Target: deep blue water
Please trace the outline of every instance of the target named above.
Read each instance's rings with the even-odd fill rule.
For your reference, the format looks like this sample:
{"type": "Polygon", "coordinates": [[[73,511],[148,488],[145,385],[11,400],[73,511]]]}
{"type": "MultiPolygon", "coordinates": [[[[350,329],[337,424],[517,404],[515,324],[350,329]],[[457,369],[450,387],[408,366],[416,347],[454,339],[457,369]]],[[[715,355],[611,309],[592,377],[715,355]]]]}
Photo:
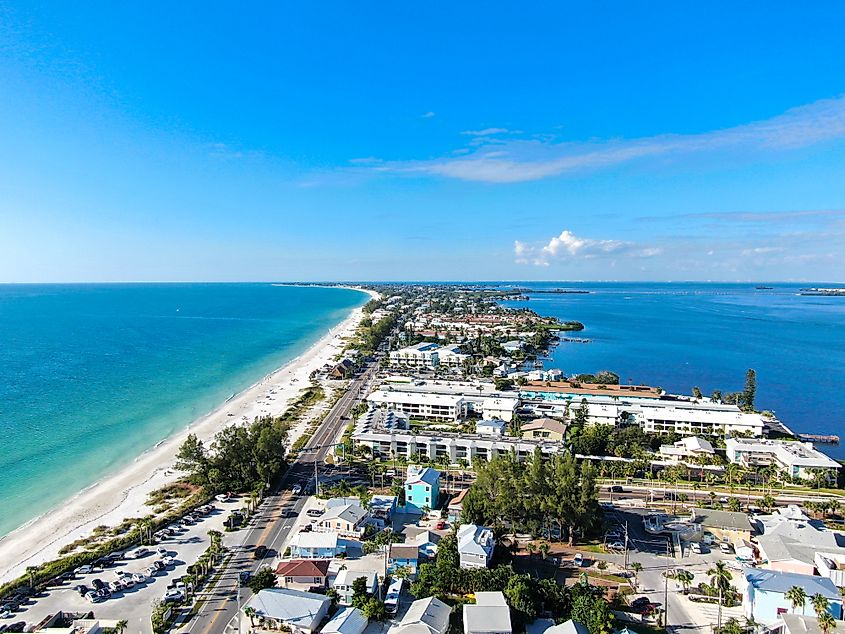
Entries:
{"type": "Polygon", "coordinates": [[[36,516],[132,459],[302,352],[368,298],[363,293],[348,289],[280,287],[267,284],[107,284],[99,285],[0,285],[0,536],[36,516]]]}
{"type": "MultiPolygon", "coordinates": [[[[527,306],[541,314],[583,321],[586,330],[572,335],[592,339],[592,344],[563,343],[553,351],[550,367],[558,367],[567,373],[592,372],[608,368],[620,375],[621,381],[657,385],[669,391],[689,394],[694,385],[704,392],[742,390],[746,370],[753,367],[757,373],[757,408],[771,410],[795,432],[845,434],[845,416],[842,397],[845,386],[845,297],[798,296],[800,287],[816,285],[769,284],[774,290],[755,290],[754,284],[643,283],[517,283],[519,287],[589,289],[586,295],[534,294],[528,302],[507,302],[512,306],[527,306]]],[[[845,447],[818,446],[831,455],[845,459],[845,447]]]]}

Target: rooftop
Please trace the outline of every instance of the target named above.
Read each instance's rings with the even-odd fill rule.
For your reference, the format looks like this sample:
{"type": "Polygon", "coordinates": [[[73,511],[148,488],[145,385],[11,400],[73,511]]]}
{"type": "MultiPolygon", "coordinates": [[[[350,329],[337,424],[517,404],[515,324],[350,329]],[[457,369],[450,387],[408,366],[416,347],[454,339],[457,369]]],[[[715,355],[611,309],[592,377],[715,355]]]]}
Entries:
{"type": "Polygon", "coordinates": [[[317,626],[322,617],[321,610],[332,602],[328,597],[319,594],[278,588],[264,589],[252,596],[243,607],[252,607],[258,616],[264,616],[281,621],[301,629],[312,630],[317,626]]]}
{"type": "Polygon", "coordinates": [[[745,579],[755,588],[762,591],[783,594],[787,593],[794,585],[803,588],[808,596],[820,594],[829,600],[841,601],[841,596],[838,589],[829,578],[812,575],[808,575],[769,570],[747,568],[744,572],[745,579]]]}
{"type": "Polygon", "coordinates": [[[330,561],[326,559],[324,560],[308,560],[297,559],[281,561],[276,568],[276,574],[280,576],[303,577],[316,577],[320,576],[325,577],[328,573],[330,561]]]}

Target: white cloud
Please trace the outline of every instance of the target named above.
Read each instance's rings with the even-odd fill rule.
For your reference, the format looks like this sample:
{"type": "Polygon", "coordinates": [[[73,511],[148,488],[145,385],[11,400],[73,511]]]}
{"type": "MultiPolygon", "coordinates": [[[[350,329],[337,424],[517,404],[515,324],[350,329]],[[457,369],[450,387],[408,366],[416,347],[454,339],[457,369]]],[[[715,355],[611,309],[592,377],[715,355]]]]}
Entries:
{"type": "Polygon", "coordinates": [[[429,111],[420,116],[422,117],[420,118],[432,118],[436,116],[436,113],[432,111],[429,111]]]}
{"type": "Polygon", "coordinates": [[[506,134],[512,132],[506,128],[491,127],[478,130],[469,130],[460,132],[462,135],[477,136],[489,136],[501,134],[506,134]]]}
{"type": "Polygon", "coordinates": [[[580,237],[568,230],[563,230],[560,235],[552,237],[546,244],[532,245],[518,240],[514,242],[514,252],[516,264],[532,264],[536,266],[549,266],[551,262],[578,258],[587,259],[610,256],[617,254],[628,254],[650,257],[663,251],[659,249],[644,248],[637,252],[637,246],[633,243],[624,241],[605,239],[600,240],[580,237]]]}
{"type": "Polygon", "coordinates": [[[464,180],[497,183],[510,183],[537,180],[584,170],[605,168],[653,157],[692,155],[718,151],[755,152],[785,151],[845,137],[845,95],[835,98],[822,100],[792,109],[771,118],[733,127],[696,134],[664,134],[650,137],[573,142],[562,142],[549,138],[484,138],[507,130],[495,128],[464,132],[474,137],[468,144],[471,149],[463,156],[451,155],[436,159],[387,162],[376,169],[383,173],[408,174],[424,174],[464,180]],[[488,152],[492,147],[503,154],[491,157],[488,152]]]}

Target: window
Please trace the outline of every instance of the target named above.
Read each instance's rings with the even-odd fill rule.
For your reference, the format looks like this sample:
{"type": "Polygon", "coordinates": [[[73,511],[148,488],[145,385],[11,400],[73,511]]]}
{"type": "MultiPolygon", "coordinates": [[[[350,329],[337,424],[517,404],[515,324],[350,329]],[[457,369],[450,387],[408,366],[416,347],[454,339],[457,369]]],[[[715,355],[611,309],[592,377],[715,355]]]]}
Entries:
{"type": "Polygon", "coordinates": [[[287,583],[291,583],[294,581],[293,577],[285,577],[285,582],[287,583]]]}
{"type": "Polygon", "coordinates": [[[313,579],[313,583],[318,585],[323,583],[323,581],[321,577],[314,577],[313,579]]]}

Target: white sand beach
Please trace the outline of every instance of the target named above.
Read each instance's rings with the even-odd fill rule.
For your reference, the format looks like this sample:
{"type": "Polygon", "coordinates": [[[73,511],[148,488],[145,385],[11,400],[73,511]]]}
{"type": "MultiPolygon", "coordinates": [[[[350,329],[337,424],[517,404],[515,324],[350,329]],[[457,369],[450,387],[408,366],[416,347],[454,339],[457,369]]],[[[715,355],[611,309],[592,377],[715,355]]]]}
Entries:
{"type": "MultiPolygon", "coordinates": [[[[114,526],[126,518],[146,516],[151,509],[144,504],[150,492],[176,480],[179,474],[172,469],[179,446],[190,432],[204,441],[211,439],[216,432],[226,425],[267,414],[280,415],[309,383],[309,376],[313,371],[334,360],[344,348],[344,340],[353,334],[362,316],[362,310],[358,308],[304,353],[229,400],[218,408],[139,456],[134,462],[112,475],[94,484],[67,501],[0,539],[0,584],[24,574],[26,566],[40,564],[58,557],[58,551],[65,545],[90,534],[99,525],[114,526]]],[[[376,293],[367,291],[374,298],[376,293]]]]}

